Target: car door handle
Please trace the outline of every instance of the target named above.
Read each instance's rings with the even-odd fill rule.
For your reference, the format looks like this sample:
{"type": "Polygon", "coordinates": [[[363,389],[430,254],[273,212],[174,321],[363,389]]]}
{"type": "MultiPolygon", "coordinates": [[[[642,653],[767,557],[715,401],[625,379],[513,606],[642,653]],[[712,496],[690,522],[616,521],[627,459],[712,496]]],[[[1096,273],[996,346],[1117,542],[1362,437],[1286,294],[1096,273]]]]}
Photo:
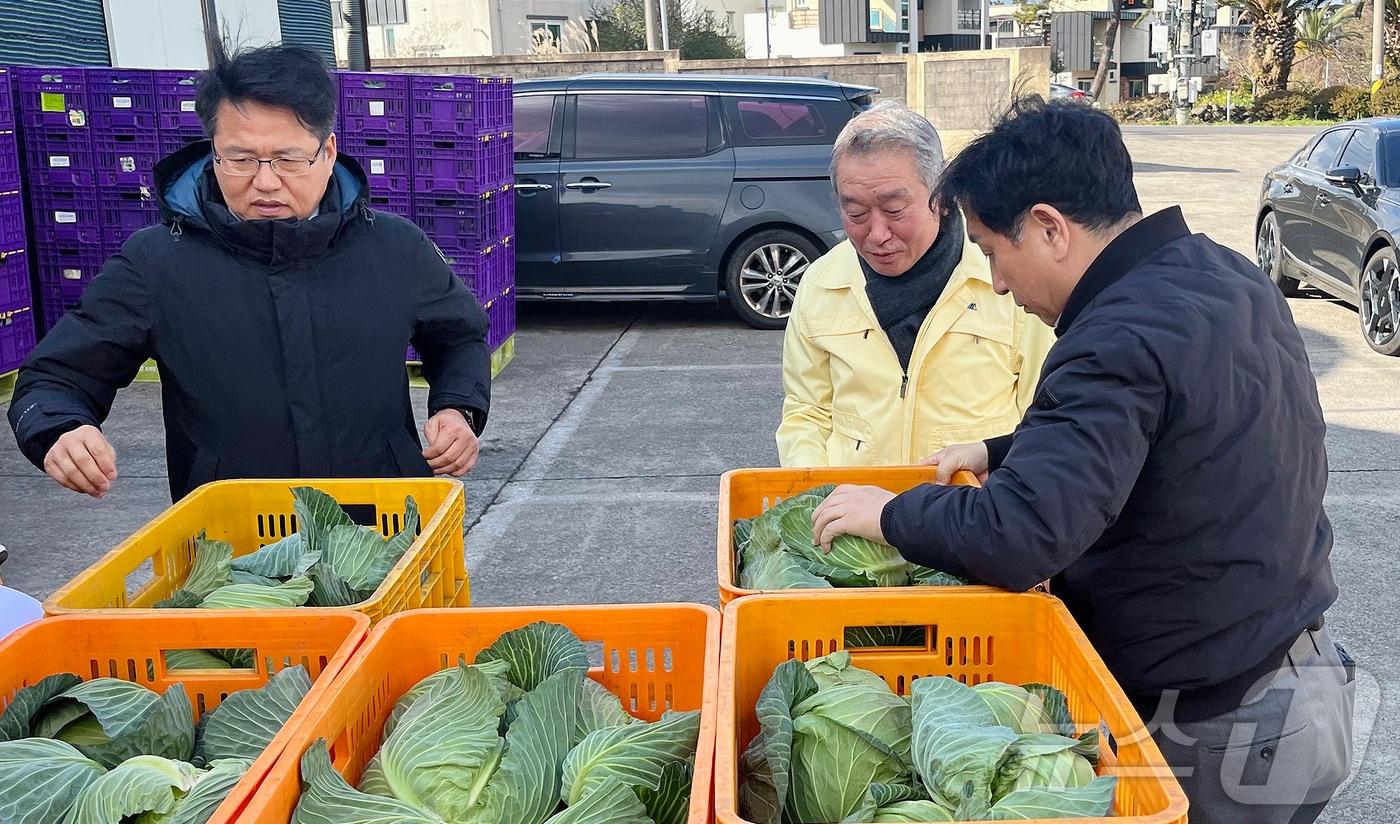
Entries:
{"type": "Polygon", "coordinates": [[[553,189],[553,184],[531,183],[520,183],[515,186],[516,192],[531,192],[548,191],[553,189]]]}
{"type": "Polygon", "coordinates": [[[592,191],[611,188],[613,184],[599,181],[595,179],[565,184],[565,188],[572,190],[592,191]]]}

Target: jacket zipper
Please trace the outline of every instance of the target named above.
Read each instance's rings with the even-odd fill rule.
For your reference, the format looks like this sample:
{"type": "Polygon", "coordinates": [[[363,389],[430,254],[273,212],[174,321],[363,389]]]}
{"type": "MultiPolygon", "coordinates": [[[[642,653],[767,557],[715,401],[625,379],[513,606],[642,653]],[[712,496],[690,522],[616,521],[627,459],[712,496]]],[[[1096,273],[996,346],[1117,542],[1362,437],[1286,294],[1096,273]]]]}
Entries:
{"type": "Polygon", "coordinates": [[[905,371],[902,376],[901,384],[899,394],[901,400],[905,399],[909,380],[909,376],[907,371],[905,371]]]}

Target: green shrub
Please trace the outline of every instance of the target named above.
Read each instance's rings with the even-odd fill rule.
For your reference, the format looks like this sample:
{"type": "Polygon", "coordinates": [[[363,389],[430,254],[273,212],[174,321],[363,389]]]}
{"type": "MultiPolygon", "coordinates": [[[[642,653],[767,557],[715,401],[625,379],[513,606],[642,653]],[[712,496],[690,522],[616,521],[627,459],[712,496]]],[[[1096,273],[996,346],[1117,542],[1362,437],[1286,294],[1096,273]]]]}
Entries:
{"type": "Polygon", "coordinates": [[[1255,101],[1253,109],[1254,120],[1293,120],[1306,118],[1312,116],[1313,112],[1312,102],[1307,95],[1292,91],[1278,91],[1264,94],[1255,101]]]}
{"type": "Polygon", "coordinates": [[[1120,102],[1110,106],[1108,112],[1121,123],[1144,123],[1163,122],[1171,119],[1173,111],[1170,98],[1159,95],[1120,102]]]}
{"type": "Polygon", "coordinates": [[[1330,105],[1331,115],[1341,120],[1354,120],[1372,116],[1372,98],[1369,89],[1349,86],[1342,87],[1332,99],[1330,105]]]}
{"type": "Polygon", "coordinates": [[[1342,95],[1348,91],[1348,87],[1339,85],[1319,89],[1311,95],[1312,116],[1319,119],[1336,119],[1340,117],[1336,111],[1336,102],[1342,95]]]}
{"type": "Polygon", "coordinates": [[[1223,109],[1230,105],[1237,111],[1250,108],[1253,104],[1253,96],[1247,91],[1232,91],[1227,94],[1227,89],[1218,89],[1205,94],[1199,95],[1195,104],[1198,108],[1215,107],[1223,109]]]}
{"type": "Polygon", "coordinates": [[[1400,85],[1385,85],[1372,96],[1372,114],[1376,116],[1389,116],[1400,115],[1400,85]]]}

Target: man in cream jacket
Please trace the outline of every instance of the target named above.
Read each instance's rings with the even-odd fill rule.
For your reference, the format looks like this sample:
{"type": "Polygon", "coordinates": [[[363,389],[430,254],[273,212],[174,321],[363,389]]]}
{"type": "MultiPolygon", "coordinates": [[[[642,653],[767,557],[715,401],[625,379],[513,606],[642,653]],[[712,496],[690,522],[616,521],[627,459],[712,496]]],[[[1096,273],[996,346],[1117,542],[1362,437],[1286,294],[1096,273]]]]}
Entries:
{"type": "Polygon", "coordinates": [[[786,331],[783,366],[784,404],[776,441],[783,466],[905,465],[921,462],[945,446],[979,440],[1012,431],[1031,402],[1043,360],[1054,338],[1051,329],[993,290],[988,259],[968,240],[961,213],[934,202],[933,192],[944,165],[941,139],[930,122],[900,103],[885,100],[852,119],[839,135],[833,150],[832,175],[848,239],[812,264],[804,275],[786,331]]]}

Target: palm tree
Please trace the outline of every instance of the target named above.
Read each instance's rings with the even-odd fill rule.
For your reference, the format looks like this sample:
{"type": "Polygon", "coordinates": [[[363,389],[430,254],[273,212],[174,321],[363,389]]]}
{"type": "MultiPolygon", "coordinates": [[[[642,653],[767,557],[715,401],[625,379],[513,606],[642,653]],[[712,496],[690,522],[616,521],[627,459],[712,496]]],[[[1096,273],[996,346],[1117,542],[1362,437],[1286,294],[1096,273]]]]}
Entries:
{"type": "MultiPolygon", "coordinates": [[[[1330,85],[1330,61],[1337,53],[1340,43],[1356,36],[1355,32],[1346,31],[1347,20],[1355,17],[1358,6],[1339,5],[1328,8],[1318,8],[1306,10],[1298,16],[1296,23],[1297,40],[1295,49],[1302,60],[1320,56],[1324,61],[1324,85],[1330,85]]],[[[1388,4],[1400,3],[1400,0],[1387,0],[1388,4]]]]}
{"type": "Polygon", "coordinates": [[[1250,37],[1251,55],[1260,73],[1259,84],[1261,93],[1286,90],[1294,59],[1298,40],[1297,21],[1300,14],[1327,4],[1326,0],[1222,0],[1221,4],[1241,9],[1241,20],[1251,26],[1250,37]]]}

